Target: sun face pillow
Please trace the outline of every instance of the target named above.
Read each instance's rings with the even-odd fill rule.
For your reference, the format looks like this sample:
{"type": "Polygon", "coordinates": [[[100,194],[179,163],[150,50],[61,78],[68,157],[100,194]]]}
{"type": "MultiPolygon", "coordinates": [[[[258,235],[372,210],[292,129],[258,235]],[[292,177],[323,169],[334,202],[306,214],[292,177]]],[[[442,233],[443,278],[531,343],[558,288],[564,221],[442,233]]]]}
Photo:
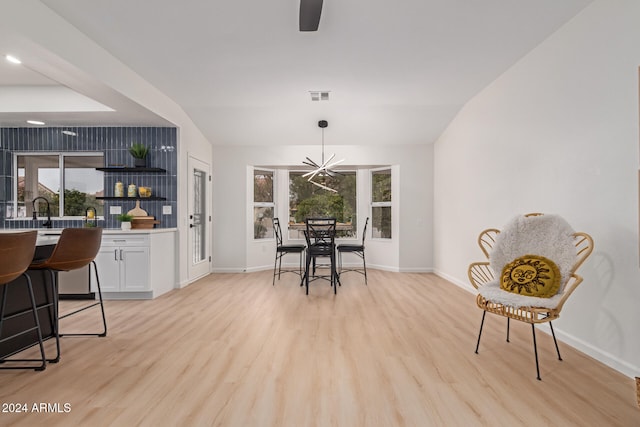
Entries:
{"type": "Polygon", "coordinates": [[[542,256],[534,255],[525,255],[515,259],[503,267],[500,282],[500,288],[508,292],[526,296],[532,296],[544,298],[549,298],[557,294],[560,289],[561,281],[561,275],[558,267],[553,261],[542,256]]]}

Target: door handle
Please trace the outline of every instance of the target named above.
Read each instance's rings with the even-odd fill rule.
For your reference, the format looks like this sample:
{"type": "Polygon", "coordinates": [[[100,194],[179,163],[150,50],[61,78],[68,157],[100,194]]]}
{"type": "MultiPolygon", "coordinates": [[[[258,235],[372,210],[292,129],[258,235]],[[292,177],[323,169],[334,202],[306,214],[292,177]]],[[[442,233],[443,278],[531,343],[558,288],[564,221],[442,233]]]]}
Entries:
{"type": "Polygon", "coordinates": [[[123,258],[123,251],[124,250],[120,249],[120,259],[122,262],[123,258]]]}
{"type": "Polygon", "coordinates": [[[118,261],[117,249],[114,249],[114,260],[118,261]]]}

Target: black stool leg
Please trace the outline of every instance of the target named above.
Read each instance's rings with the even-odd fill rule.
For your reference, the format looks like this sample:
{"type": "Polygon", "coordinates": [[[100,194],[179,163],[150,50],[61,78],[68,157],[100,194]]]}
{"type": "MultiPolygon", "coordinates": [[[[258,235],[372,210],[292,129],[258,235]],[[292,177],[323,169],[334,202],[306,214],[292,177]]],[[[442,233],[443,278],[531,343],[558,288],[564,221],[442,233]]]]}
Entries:
{"type": "Polygon", "coordinates": [[[273,279],[272,286],[275,286],[275,279],[277,267],[278,256],[278,252],[276,251],[275,261],[274,262],[273,279]]]}
{"type": "Polygon", "coordinates": [[[510,342],[510,318],[507,318],[507,332],[506,341],[509,342],[510,342]]]}
{"type": "Polygon", "coordinates": [[[549,323],[549,324],[552,334],[554,342],[558,357],[558,358],[561,362],[563,359],[562,359],[560,354],[559,349],[554,331],[551,320],[549,323]]]}
{"type": "MultiPolygon", "coordinates": [[[[39,359],[6,359],[1,361],[2,363],[21,362],[41,362],[40,366],[31,366],[27,365],[19,366],[2,366],[0,369],[32,369],[39,371],[46,369],[46,358],[44,350],[43,339],[37,309],[32,283],[30,276],[26,272],[21,274],[26,278],[31,306],[31,312],[33,316],[34,326],[30,328],[8,337],[1,340],[3,342],[35,330],[36,331],[41,358],[39,359]]],[[[5,317],[7,293],[9,284],[4,284],[2,300],[0,304],[0,332],[1,332],[5,319],[26,314],[26,310],[16,315],[5,317]]]]}
{"type": "Polygon", "coordinates": [[[362,255],[363,265],[365,280],[365,285],[368,285],[367,276],[367,272],[366,265],[365,254],[363,250],[362,255]]]}
{"type": "Polygon", "coordinates": [[[535,360],[536,364],[537,378],[538,380],[542,380],[541,379],[539,371],[539,364],[538,359],[537,348],[535,330],[535,326],[532,322],[531,326],[532,326],[533,341],[534,347],[535,360]]]}
{"type": "Polygon", "coordinates": [[[484,322],[486,314],[486,311],[483,311],[483,314],[479,332],[478,337],[475,353],[478,354],[479,345],[484,322]]]}
{"type": "Polygon", "coordinates": [[[52,285],[52,292],[53,320],[52,322],[54,329],[53,333],[56,341],[56,357],[52,359],[48,359],[49,362],[54,363],[59,362],[61,354],[59,336],[60,338],[59,329],[59,310],[58,289],[57,276],[53,270],[48,269],[51,277],[52,285]]]}
{"type": "Polygon", "coordinates": [[[36,328],[42,363],[40,366],[33,368],[37,371],[43,371],[46,367],[46,359],[45,355],[42,335],[37,310],[33,289],[32,282],[29,275],[25,273],[22,274],[27,278],[29,294],[32,306],[32,310],[36,328]]]}
{"type": "Polygon", "coordinates": [[[94,269],[99,298],[99,302],[93,303],[60,317],[62,319],[99,305],[101,309],[101,313],[103,322],[103,331],[98,333],[80,333],[58,334],[61,336],[92,336],[105,337],[107,334],[107,329],[106,318],[104,310],[103,298],[102,298],[100,282],[96,264],[94,260],[92,262],[94,269]]]}

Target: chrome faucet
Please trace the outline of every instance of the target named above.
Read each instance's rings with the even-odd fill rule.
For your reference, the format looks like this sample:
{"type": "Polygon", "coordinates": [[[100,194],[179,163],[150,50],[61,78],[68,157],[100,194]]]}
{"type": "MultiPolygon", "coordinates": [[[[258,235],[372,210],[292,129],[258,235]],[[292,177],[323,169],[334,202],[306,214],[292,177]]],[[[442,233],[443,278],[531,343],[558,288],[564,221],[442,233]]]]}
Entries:
{"type": "Polygon", "coordinates": [[[44,197],[41,196],[34,198],[32,202],[33,210],[33,220],[37,220],[38,219],[37,215],[36,206],[35,207],[37,199],[41,199],[45,201],[47,205],[47,219],[48,220],[43,223],[43,227],[48,228],[52,228],[51,213],[50,208],[50,204],[48,200],[44,197]]]}

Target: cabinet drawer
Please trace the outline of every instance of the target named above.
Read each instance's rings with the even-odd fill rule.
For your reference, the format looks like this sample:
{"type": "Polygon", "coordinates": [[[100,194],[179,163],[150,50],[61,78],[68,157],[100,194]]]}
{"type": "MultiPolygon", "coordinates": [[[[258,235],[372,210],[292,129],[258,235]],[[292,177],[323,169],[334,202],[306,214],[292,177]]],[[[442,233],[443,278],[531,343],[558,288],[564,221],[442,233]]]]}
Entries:
{"type": "Polygon", "coordinates": [[[129,236],[125,235],[118,235],[104,236],[103,234],[102,243],[102,247],[125,246],[149,246],[149,235],[133,235],[129,236]]]}

